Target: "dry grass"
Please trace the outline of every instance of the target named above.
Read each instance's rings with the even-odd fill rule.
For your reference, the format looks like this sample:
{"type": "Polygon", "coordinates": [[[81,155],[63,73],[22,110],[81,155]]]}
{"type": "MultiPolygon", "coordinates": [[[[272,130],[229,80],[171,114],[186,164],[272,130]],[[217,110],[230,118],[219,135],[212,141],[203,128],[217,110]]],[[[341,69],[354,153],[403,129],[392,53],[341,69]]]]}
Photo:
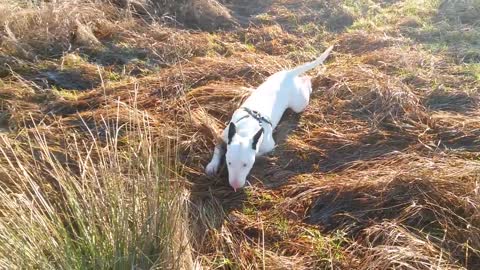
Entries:
{"type": "Polygon", "coordinates": [[[0,235],[4,240],[0,247],[2,267],[71,268],[142,268],[271,269],[476,269],[480,268],[480,163],[480,69],[477,62],[479,8],[476,1],[298,1],[294,0],[254,1],[148,1],[65,1],[35,3],[0,0],[0,86],[1,186],[0,235]],[[278,146],[273,153],[257,161],[250,178],[252,186],[235,194],[225,181],[226,169],[211,179],[202,173],[219,131],[250,90],[276,71],[311,59],[328,44],[337,44],[324,72],[314,76],[314,93],[308,109],[299,116],[287,111],[275,134],[278,146]],[[162,214],[151,209],[160,204],[162,214]],[[164,192],[168,186],[177,192],[164,192]]]}
{"type": "MultiPolygon", "coordinates": [[[[95,129],[86,128],[85,134],[68,131],[66,127],[56,129],[60,134],[51,134],[48,126],[41,124],[29,130],[21,131],[16,139],[2,135],[0,145],[1,153],[0,174],[2,178],[0,189],[1,212],[0,235],[0,267],[7,269],[99,269],[124,269],[132,267],[182,269],[194,267],[189,245],[187,211],[188,192],[183,188],[183,180],[178,174],[180,169],[176,161],[175,146],[163,135],[164,141],[153,140],[148,115],[125,107],[122,112],[129,121],[123,125],[118,117],[116,122],[104,122],[95,129]],[[96,134],[100,129],[106,130],[102,137],[96,134]]],[[[116,115],[120,112],[120,103],[116,115]]]]}

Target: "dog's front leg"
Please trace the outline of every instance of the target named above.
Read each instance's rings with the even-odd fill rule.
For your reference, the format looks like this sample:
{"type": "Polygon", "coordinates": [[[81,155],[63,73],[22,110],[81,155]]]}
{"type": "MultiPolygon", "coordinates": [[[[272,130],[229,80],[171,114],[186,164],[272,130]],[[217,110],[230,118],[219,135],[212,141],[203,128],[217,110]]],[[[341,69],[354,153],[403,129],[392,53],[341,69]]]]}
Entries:
{"type": "Polygon", "coordinates": [[[211,160],[209,164],[205,167],[206,174],[211,176],[216,174],[217,173],[220,166],[221,160],[226,151],[226,143],[222,140],[220,141],[219,141],[215,147],[213,155],[211,160]]]}

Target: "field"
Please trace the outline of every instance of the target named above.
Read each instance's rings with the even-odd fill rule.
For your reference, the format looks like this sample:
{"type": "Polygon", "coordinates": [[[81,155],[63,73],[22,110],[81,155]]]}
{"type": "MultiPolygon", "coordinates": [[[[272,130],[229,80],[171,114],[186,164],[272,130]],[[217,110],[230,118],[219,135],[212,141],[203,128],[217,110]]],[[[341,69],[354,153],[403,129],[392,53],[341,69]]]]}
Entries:
{"type": "Polygon", "coordinates": [[[54,1],[0,0],[0,269],[480,269],[480,0],[226,0],[222,1],[206,0],[58,0],[54,1]],[[203,174],[218,134],[243,99],[271,73],[315,59],[329,45],[335,45],[333,53],[323,67],[312,72],[314,88],[309,108],[300,115],[287,110],[275,134],[277,149],[257,161],[249,178],[252,186],[235,193],[228,184],[226,167],[216,178],[203,174]]]}

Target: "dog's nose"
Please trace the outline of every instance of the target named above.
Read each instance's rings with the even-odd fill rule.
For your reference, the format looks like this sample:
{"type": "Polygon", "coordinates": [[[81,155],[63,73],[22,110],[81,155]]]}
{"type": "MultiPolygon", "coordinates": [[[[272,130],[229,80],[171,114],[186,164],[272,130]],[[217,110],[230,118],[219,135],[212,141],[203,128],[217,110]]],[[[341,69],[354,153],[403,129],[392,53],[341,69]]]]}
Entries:
{"type": "Polygon", "coordinates": [[[241,181],[237,181],[235,180],[231,182],[231,185],[235,192],[236,192],[238,188],[239,190],[242,186],[240,182],[241,181]]]}

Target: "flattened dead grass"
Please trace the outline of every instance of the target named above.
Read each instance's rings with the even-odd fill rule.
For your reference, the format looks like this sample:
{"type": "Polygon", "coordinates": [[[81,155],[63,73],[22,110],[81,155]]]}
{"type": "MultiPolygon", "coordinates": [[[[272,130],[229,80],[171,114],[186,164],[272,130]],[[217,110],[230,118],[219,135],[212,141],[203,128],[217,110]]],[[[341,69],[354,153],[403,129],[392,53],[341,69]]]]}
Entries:
{"type": "MultiPolygon", "coordinates": [[[[101,142],[116,130],[105,128],[105,123],[132,124],[130,107],[140,112],[148,112],[152,139],[172,138],[178,141],[178,158],[190,192],[188,216],[193,256],[198,264],[208,268],[231,269],[316,269],[478,269],[480,262],[479,164],[480,139],[479,82],[474,67],[447,52],[433,53],[427,45],[413,36],[405,36],[405,29],[420,31],[424,24],[397,20],[376,21],[393,27],[385,34],[377,28],[363,27],[360,23],[366,13],[329,2],[303,1],[274,1],[270,7],[267,2],[232,1],[229,5],[234,16],[254,16],[254,23],[231,31],[211,33],[181,29],[155,22],[138,20],[144,15],[137,6],[137,15],[118,6],[107,6],[101,17],[91,18],[88,11],[80,22],[85,31],[75,37],[92,42],[73,43],[82,61],[71,61],[71,54],[54,57],[71,44],[65,33],[78,31],[78,24],[59,15],[49,30],[60,35],[45,36],[40,32],[21,35],[27,26],[43,28],[43,20],[54,12],[41,9],[30,12],[25,21],[9,25],[12,34],[1,40],[0,55],[14,55],[16,60],[8,60],[17,76],[12,76],[9,68],[4,75],[9,84],[0,93],[0,124],[22,132],[11,134],[19,143],[27,141],[25,135],[32,133],[31,127],[43,121],[42,135],[53,145],[72,132],[80,138],[89,129],[101,142]],[[309,108],[300,115],[286,112],[275,134],[278,146],[273,153],[258,160],[250,179],[252,186],[241,192],[234,193],[225,181],[226,169],[222,168],[219,176],[209,178],[203,172],[219,133],[232,113],[253,88],[274,72],[310,59],[327,43],[337,44],[324,72],[313,73],[314,91],[309,108]],[[73,67],[96,68],[98,83],[74,98],[56,93],[50,83],[41,88],[29,75],[36,73],[47,60],[54,67],[73,67]],[[346,18],[359,21],[337,20],[329,15],[332,10],[346,18]],[[41,56],[49,59],[37,61],[31,55],[41,56]]],[[[413,2],[383,2],[371,10],[375,15],[398,6],[403,13],[413,2]]],[[[128,148],[130,144],[121,133],[118,144],[119,149],[128,148]]],[[[410,10],[409,16],[430,16],[432,12],[410,10]]],[[[469,16],[464,24],[473,25],[469,16]]],[[[134,122],[134,126],[142,130],[140,123],[134,122]]]]}

